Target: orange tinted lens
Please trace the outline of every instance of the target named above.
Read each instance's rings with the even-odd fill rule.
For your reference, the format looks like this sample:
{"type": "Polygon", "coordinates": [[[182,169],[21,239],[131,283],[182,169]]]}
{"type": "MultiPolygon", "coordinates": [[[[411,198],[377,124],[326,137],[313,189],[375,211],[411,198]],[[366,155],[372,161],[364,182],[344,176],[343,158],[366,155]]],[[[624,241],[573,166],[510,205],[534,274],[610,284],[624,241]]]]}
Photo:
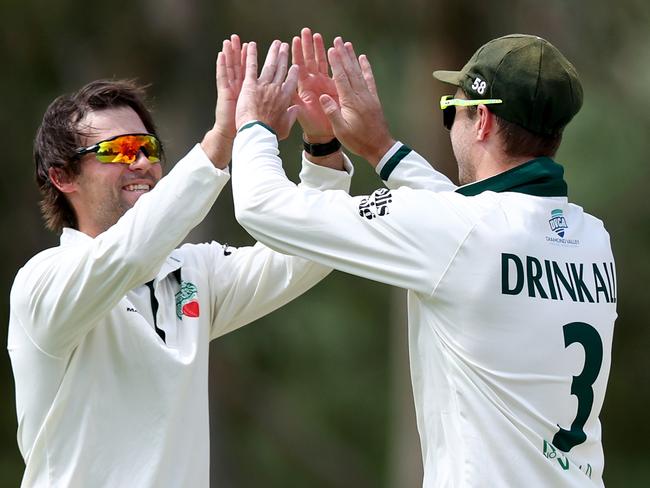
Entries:
{"type": "Polygon", "coordinates": [[[99,148],[96,154],[97,159],[102,162],[111,163],[125,163],[129,164],[135,161],[140,145],[137,136],[124,136],[108,141],[99,142],[99,148]]]}
{"type": "Polygon", "coordinates": [[[132,164],[137,158],[138,153],[141,149],[151,163],[159,162],[161,153],[159,141],[153,136],[136,136],[128,135],[115,138],[112,140],[100,142],[96,155],[97,159],[101,162],[110,163],[119,163],[132,164]]]}
{"type": "Polygon", "coordinates": [[[161,147],[160,143],[156,137],[152,136],[142,136],[143,142],[141,148],[148,160],[153,163],[155,162],[159,162],[161,158],[161,147]]]}

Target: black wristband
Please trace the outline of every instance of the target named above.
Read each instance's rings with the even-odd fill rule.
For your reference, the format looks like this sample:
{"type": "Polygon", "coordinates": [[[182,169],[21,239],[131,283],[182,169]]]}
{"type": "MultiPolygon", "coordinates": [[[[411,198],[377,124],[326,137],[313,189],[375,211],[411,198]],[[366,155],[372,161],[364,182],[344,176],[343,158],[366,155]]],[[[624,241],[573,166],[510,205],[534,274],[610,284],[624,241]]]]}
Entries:
{"type": "Polygon", "coordinates": [[[317,157],[321,157],[329,155],[334,153],[341,148],[341,144],[337,138],[333,138],[332,140],[326,143],[309,143],[303,140],[303,145],[305,152],[313,156],[317,157]]]}

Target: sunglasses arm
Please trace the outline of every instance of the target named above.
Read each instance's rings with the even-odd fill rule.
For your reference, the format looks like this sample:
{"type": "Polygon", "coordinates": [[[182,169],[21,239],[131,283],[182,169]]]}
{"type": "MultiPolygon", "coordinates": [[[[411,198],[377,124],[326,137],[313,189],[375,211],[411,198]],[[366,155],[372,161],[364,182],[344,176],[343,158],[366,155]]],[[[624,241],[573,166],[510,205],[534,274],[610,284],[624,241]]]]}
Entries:
{"type": "Polygon", "coordinates": [[[75,152],[77,156],[81,156],[99,150],[99,144],[95,144],[95,145],[87,147],[81,147],[76,149],[75,152]]]}

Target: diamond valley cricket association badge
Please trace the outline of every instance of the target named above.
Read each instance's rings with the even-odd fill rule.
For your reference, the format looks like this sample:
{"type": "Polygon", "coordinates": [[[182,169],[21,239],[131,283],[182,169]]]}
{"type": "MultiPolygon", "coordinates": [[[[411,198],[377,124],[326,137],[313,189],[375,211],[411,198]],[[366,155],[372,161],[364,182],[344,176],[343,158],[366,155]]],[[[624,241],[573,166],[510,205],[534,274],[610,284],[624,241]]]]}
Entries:
{"type": "Polygon", "coordinates": [[[190,282],[182,281],[180,289],[175,296],[177,317],[181,320],[183,316],[195,318],[200,316],[200,312],[198,297],[198,291],[196,286],[190,282]]]}
{"type": "Polygon", "coordinates": [[[551,218],[549,222],[550,229],[554,232],[560,237],[564,237],[565,231],[568,227],[566,220],[561,209],[554,209],[551,213],[551,218]]]}

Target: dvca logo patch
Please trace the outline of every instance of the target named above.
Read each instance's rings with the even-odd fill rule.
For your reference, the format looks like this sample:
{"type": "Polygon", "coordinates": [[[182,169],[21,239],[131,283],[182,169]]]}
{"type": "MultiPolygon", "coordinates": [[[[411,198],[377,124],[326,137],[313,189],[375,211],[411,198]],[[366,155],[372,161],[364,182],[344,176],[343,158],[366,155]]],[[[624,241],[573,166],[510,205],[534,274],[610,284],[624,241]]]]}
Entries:
{"type": "Polygon", "coordinates": [[[198,298],[198,291],[195,285],[189,282],[183,281],[182,280],[180,289],[175,296],[177,318],[182,319],[183,315],[189,317],[199,317],[200,313],[198,298]]]}
{"type": "Polygon", "coordinates": [[[554,232],[560,237],[564,237],[565,231],[568,227],[566,220],[561,209],[555,209],[551,211],[551,218],[549,222],[550,229],[554,232]]]}

